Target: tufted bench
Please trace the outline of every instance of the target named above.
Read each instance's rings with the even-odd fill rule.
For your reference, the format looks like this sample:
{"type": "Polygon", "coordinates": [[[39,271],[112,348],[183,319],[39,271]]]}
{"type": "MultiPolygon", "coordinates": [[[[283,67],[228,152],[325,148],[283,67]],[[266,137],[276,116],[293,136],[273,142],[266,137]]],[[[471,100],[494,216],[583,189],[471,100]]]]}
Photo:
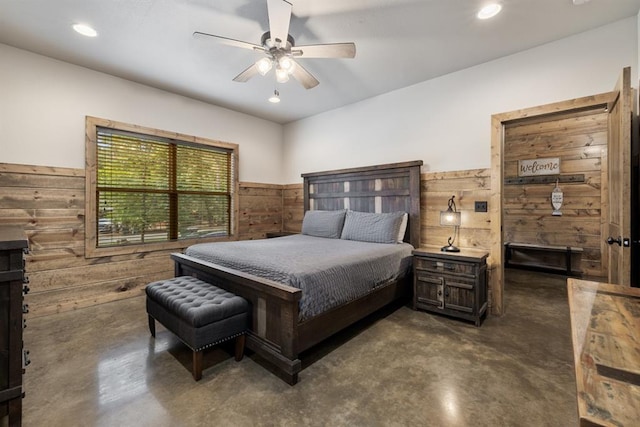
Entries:
{"type": "Polygon", "coordinates": [[[146,286],[146,307],[151,335],[155,338],[155,320],[159,322],[173,333],[193,351],[193,377],[197,382],[202,376],[202,351],[217,344],[235,338],[235,360],[241,361],[244,351],[245,333],[249,326],[249,305],[246,300],[225,290],[190,276],[183,276],[151,283],[146,286]]]}

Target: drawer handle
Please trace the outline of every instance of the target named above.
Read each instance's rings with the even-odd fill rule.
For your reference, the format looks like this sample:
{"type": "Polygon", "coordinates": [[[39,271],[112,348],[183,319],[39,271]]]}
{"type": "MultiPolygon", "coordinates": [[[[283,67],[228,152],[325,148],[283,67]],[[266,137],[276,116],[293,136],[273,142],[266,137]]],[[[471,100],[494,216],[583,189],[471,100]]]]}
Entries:
{"type": "Polygon", "coordinates": [[[443,270],[454,271],[455,269],[455,264],[446,262],[436,261],[433,265],[436,270],[443,270]]]}
{"type": "Polygon", "coordinates": [[[31,363],[29,355],[30,354],[29,350],[23,350],[23,368],[27,366],[31,363]]]}

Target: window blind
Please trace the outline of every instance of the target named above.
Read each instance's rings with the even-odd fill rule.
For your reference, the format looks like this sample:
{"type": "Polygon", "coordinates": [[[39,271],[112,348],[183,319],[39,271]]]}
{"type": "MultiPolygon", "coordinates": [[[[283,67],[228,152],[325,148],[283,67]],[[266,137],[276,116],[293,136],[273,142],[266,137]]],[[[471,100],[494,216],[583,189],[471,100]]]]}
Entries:
{"type": "Polygon", "coordinates": [[[232,152],[226,149],[165,138],[107,128],[97,127],[97,180],[96,184],[98,247],[133,244],[212,236],[223,236],[231,234],[234,166],[232,152]]]}

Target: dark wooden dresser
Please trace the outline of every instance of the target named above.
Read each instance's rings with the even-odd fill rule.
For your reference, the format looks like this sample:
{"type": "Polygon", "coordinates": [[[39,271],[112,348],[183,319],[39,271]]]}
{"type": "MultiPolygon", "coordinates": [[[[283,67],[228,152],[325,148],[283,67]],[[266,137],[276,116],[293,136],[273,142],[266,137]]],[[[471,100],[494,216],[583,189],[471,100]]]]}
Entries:
{"type": "Polygon", "coordinates": [[[23,301],[23,295],[28,292],[27,279],[24,273],[24,255],[28,250],[28,242],[21,228],[1,226],[0,231],[0,425],[20,426],[22,418],[22,400],[23,396],[22,379],[24,368],[29,362],[27,351],[23,349],[23,329],[25,325],[22,314],[28,312],[28,307],[23,301]]]}
{"type": "Polygon", "coordinates": [[[479,251],[465,250],[455,253],[443,252],[438,249],[419,248],[413,251],[414,287],[413,308],[460,318],[474,322],[476,326],[480,326],[482,317],[487,312],[487,266],[486,261],[488,253],[479,251]]]}

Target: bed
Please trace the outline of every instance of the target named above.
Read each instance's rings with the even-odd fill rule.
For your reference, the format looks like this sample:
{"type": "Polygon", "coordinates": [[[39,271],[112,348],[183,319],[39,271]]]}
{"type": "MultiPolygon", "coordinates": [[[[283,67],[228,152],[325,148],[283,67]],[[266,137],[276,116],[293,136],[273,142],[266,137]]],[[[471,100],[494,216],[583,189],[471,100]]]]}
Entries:
{"type": "Polygon", "coordinates": [[[303,174],[305,220],[303,224],[303,234],[264,240],[194,245],[181,254],[170,255],[175,262],[175,276],[192,275],[248,299],[252,307],[252,326],[246,341],[247,346],[277,368],[281,377],[292,385],[297,382],[301,366],[299,354],[346,327],[396,300],[408,297],[411,291],[411,249],[420,245],[420,168],[422,160],[360,168],[303,174]],[[403,235],[394,236],[397,244],[384,244],[359,241],[361,234],[367,230],[353,225],[374,215],[397,223],[397,212],[403,212],[406,225],[403,235]],[[317,234],[310,218],[338,216],[342,215],[344,228],[339,234],[345,233],[354,240],[326,237],[322,228],[317,234]],[[310,281],[317,285],[319,298],[311,297],[312,288],[305,285],[310,281]],[[286,247],[293,248],[290,254],[280,254],[280,250],[286,247]],[[373,251],[373,255],[359,256],[368,247],[373,251]],[[346,254],[339,253],[336,245],[347,247],[346,254]],[[309,254],[302,255],[304,246],[311,249],[309,254]],[[342,259],[344,263],[335,265],[335,258],[342,259]],[[252,249],[243,248],[244,243],[251,245],[252,249]],[[302,268],[311,264],[311,272],[302,268]],[[338,284],[342,279],[348,286],[338,284]]]}

